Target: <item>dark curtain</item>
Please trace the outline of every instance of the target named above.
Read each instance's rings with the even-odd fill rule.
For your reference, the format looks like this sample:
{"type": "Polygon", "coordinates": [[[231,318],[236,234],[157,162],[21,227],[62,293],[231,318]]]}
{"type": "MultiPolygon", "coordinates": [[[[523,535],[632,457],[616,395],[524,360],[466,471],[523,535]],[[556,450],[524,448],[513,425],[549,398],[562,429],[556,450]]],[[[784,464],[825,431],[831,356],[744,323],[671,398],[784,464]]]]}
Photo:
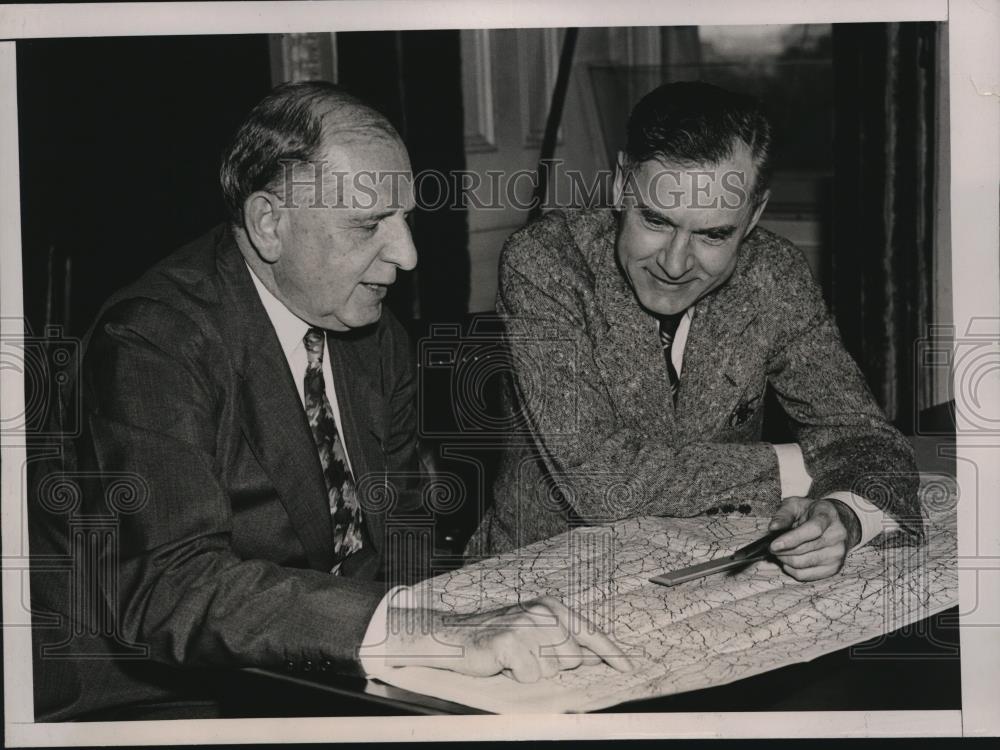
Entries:
{"type": "Polygon", "coordinates": [[[18,102],[25,313],[34,332],[41,333],[47,325],[60,325],[68,335],[81,336],[111,293],[130,282],[163,257],[226,218],[218,182],[220,155],[247,112],[271,87],[267,36],[216,36],[49,39],[17,41],[18,102]]]}
{"type": "Polygon", "coordinates": [[[912,434],[919,406],[924,406],[914,357],[916,339],[925,334],[931,319],[934,186],[936,28],[933,23],[835,24],[834,28],[835,112],[835,187],[830,299],[848,351],[857,359],[876,397],[888,415],[904,433],[912,434]]]}
{"type": "MultiPolygon", "coordinates": [[[[337,34],[339,82],[346,88],[383,111],[398,129],[409,151],[414,175],[432,169],[446,176],[465,168],[459,31],[423,31],[419,32],[353,32],[337,34]]],[[[415,309],[423,322],[457,321],[467,313],[470,267],[466,210],[453,208],[450,201],[438,201],[440,180],[418,181],[425,206],[413,211],[412,230],[419,257],[416,275],[394,285],[388,304],[403,321],[412,318],[415,309]]]]}
{"type": "MultiPolygon", "coordinates": [[[[458,30],[406,32],[346,32],[337,34],[338,78],[341,85],[383,111],[397,127],[407,147],[415,177],[429,169],[446,176],[465,169],[460,43],[458,30]]],[[[400,275],[386,303],[410,331],[418,364],[421,356],[420,344],[433,333],[436,324],[447,324],[464,331],[472,325],[468,315],[470,280],[467,209],[453,207],[450,200],[439,202],[440,179],[418,177],[418,207],[411,216],[411,228],[419,257],[416,272],[400,275]]],[[[479,488],[489,487],[492,482],[483,478],[495,458],[482,452],[448,457],[444,448],[462,445],[443,436],[456,433],[453,369],[445,367],[422,367],[418,368],[420,450],[423,470],[429,474],[446,473],[471,491],[466,503],[454,510],[436,514],[436,548],[453,554],[450,563],[439,557],[434,564],[452,566],[461,562],[460,552],[479,519],[479,488]]]]}

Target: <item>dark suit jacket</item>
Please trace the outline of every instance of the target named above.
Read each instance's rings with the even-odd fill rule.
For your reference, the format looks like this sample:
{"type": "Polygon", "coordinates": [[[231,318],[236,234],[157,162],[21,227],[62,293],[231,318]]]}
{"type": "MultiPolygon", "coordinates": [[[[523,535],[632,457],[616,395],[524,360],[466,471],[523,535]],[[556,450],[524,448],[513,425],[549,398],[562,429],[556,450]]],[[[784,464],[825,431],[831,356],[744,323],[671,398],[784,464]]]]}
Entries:
{"type": "Polygon", "coordinates": [[[909,443],[887,422],[841,341],[802,254],[789,242],[758,227],[744,242],[731,280],[697,304],[685,348],[676,409],[671,406],[667,372],[654,318],[642,309],[614,259],[615,222],[610,210],[554,212],[511,236],[502,252],[498,310],[505,324],[513,365],[512,409],[524,420],[531,435],[511,437],[495,486],[495,504],[469,543],[468,554],[494,554],[561,533],[574,524],[602,524],[637,515],[690,516],[721,513],[770,515],[780,503],[778,464],[773,448],[761,441],[763,395],[769,383],[789,417],[813,482],[810,495],[817,498],[838,490],[855,491],[895,517],[911,539],[922,536],[922,516],[916,497],[918,479],[909,443]]]}
{"type": "Polygon", "coordinates": [[[77,487],[79,502],[59,503],[51,472],[40,471],[30,503],[34,576],[36,713],[39,720],[71,718],[97,709],[139,703],[211,699],[206,668],[245,666],[357,671],[356,649],[385,590],[384,575],[401,581],[413,571],[380,570],[395,531],[423,524],[412,482],[416,472],[414,374],[406,333],[388,311],[371,328],[328,337],[347,448],[358,485],[367,531],[367,548],[347,561],[339,578],[329,575],[333,555],[331,521],[318,457],[293,378],[231,233],[221,227],[174,254],[106,303],[86,341],[79,392],[84,410],[83,433],[66,455],[63,485],[77,487]],[[104,528],[104,538],[85,537],[94,526],[104,528]],[[69,560],[56,572],[44,561],[69,560]]]}

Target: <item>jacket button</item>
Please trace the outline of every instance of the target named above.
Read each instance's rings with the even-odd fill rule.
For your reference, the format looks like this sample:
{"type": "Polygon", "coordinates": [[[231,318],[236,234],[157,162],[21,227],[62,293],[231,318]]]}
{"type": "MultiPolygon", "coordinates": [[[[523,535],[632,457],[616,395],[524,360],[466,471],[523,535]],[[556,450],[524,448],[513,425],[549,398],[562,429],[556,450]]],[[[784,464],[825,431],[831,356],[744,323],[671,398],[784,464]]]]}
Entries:
{"type": "Polygon", "coordinates": [[[330,659],[324,659],[320,664],[320,670],[325,672],[332,668],[332,663],[330,659]]]}
{"type": "Polygon", "coordinates": [[[735,507],[729,504],[721,505],[721,511],[726,514],[734,513],[735,507]]]}
{"type": "Polygon", "coordinates": [[[719,509],[715,507],[711,507],[705,511],[705,514],[710,516],[715,515],[719,512],[719,509]]]}
{"type": "Polygon", "coordinates": [[[749,504],[741,504],[738,508],[739,512],[745,515],[750,513],[752,509],[749,504]]]}
{"type": "Polygon", "coordinates": [[[289,660],[285,662],[285,666],[286,670],[291,671],[295,671],[296,667],[296,663],[291,660],[289,660]]]}
{"type": "Polygon", "coordinates": [[[305,672],[311,671],[313,667],[313,663],[309,660],[305,660],[302,665],[303,671],[307,671],[305,672]]]}

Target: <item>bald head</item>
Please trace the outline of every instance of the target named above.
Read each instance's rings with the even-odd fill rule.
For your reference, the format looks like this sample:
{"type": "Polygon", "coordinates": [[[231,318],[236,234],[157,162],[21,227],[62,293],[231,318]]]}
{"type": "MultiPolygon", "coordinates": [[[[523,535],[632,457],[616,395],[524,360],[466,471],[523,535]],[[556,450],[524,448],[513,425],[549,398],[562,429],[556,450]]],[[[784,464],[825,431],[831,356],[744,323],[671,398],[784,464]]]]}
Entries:
{"type": "Polygon", "coordinates": [[[283,164],[290,162],[314,162],[320,160],[324,151],[331,146],[349,146],[353,143],[382,139],[400,141],[398,133],[383,115],[331,83],[319,81],[283,84],[277,87],[255,106],[239,129],[224,156],[220,172],[221,186],[233,223],[242,224],[244,201],[258,190],[277,190],[281,185],[283,164]]]}

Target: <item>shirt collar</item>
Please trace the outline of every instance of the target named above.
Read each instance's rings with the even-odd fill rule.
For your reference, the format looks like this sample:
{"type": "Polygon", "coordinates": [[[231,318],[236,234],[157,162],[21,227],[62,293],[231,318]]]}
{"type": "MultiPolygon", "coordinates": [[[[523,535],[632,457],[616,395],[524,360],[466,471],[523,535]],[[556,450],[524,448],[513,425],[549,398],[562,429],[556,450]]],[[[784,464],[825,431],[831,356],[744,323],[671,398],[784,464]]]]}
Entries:
{"type": "Polygon", "coordinates": [[[299,346],[303,346],[303,338],[311,326],[293,313],[271,292],[264,285],[250,266],[246,264],[263,306],[273,326],[286,359],[289,359],[293,351],[299,346]]]}

